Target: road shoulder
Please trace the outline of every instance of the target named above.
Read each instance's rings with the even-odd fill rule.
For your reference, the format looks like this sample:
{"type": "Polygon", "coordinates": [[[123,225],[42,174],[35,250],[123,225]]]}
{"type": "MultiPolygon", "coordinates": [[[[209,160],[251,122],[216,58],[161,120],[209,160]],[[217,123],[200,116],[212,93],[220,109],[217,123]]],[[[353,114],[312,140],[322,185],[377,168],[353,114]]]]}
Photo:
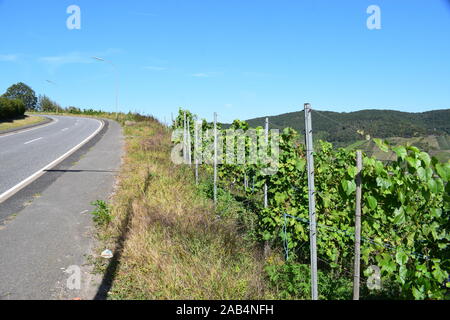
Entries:
{"type": "Polygon", "coordinates": [[[12,133],[18,133],[22,131],[46,125],[54,121],[52,118],[46,116],[40,115],[34,115],[31,117],[36,117],[43,118],[43,120],[42,121],[30,124],[12,128],[10,129],[0,130],[0,136],[12,133]]]}

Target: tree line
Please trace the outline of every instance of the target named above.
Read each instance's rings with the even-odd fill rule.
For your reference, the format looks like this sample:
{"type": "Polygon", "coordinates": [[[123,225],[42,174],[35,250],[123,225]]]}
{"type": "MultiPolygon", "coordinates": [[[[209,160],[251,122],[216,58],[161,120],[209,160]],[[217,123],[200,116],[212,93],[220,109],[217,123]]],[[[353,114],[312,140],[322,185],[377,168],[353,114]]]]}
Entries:
{"type": "Polygon", "coordinates": [[[24,117],[26,111],[55,112],[77,114],[98,115],[102,113],[102,111],[98,111],[91,108],[89,109],[82,109],[72,106],[65,108],[61,107],[58,103],[54,101],[45,95],[41,95],[37,96],[34,90],[29,86],[24,83],[20,82],[9,87],[4,94],[0,96],[0,121],[5,120],[19,119],[24,117]]]}
{"type": "MultiPolygon", "coordinates": [[[[401,137],[408,138],[427,135],[443,135],[450,134],[450,109],[443,109],[424,112],[420,113],[404,112],[389,110],[364,110],[353,112],[339,112],[321,111],[313,110],[312,121],[315,137],[324,140],[332,142],[340,146],[344,146],[359,140],[365,140],[365,135],[369,134],[374,137],[384,138],[395,137],[401,137]]],[[[276,129],[281,129],[290,127],[301,133],[304,131],[304,113],[301,111],[273,116],[269,116],[270,126],[276,129]]],[[[264,125],[265,117],[248,120],[249,125],[253,127],[264,125]]],[[[226,128],[231,125],[225,125],[226,128]]]]}

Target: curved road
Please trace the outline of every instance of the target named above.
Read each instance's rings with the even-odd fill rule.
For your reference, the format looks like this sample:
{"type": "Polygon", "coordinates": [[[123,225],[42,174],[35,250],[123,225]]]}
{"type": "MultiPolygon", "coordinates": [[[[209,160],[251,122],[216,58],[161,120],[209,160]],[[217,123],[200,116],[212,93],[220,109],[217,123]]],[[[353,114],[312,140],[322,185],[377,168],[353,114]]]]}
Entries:
{"type": "Polygon", "coordinates": [[[99,120],[76,117],[48,116],[54,120],[49,124],[18,132],[0,135],[0,202],[5,201],[6,192],[10,190],[26,179],[56,160],[101,129],[102,124],[99,120]]]}
{"type": "Polygon", "coordinates": [[[108,201],[113,190],[116,176],[120,167],[124,141],[121,126],[115,121],[74,117],[52,116],[53,122],[42,126],[0,136],[0,299],[70,299],[74,298],[91,299],[96,297],[102,279],[92,275],[88,257],[94,254],[95,242],[95,230],[90,213],[93,209],[92,202],[98,200],[108,201]],[[79,281],[72,282],[76,277],[79,281]]]}

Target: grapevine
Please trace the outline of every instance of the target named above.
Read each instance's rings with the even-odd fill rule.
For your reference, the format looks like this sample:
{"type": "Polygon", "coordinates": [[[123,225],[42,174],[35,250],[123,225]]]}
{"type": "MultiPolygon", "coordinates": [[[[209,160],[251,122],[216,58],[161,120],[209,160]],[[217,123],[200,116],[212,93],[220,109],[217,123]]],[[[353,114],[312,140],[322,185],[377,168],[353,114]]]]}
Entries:
{"type": "MultiPolygon", "coordinates": [[[[412,145],[393,147],[378,139],[372,139],[381,150],[387,152],[393,151],[398,157],[392,162],[383,162],[363,154],[362,187],[362,271],[373,265],[379,266],[383,280],[398,285],[400,298],[408,299],[443,299],[447,289],[445,287],[450,267],[450,183],[450,162],[442,163],[412,145]]],[[[299,143],[299,134],[291,128],[285,128],[281,134],[278,170],[274,175],[262,175],[263,165],[259,163],[239,164],[224,163],[218,167],[219,177],[222,187],[234,185],[234,191],[253,198],[265,183],[268,188],[268,208],[258,206],[257,232],[260,239],[282,246],[287,244],[287,249],[295,252],[297,257],[309,255],[308,208],[308,194],[306,170],[305,147],[299,143]],[[253,192],[245,187],[244,180],[250,178],[254,181],[253,192]],[[293,218],[286,219],[286,215],[293,218]]],[[[341,272],[345,266],[352,266],[354,238],[350,235],[354,234],[356,158],[355,152],[342,149],[335,149],[330,142],[318,141],[314,152],[315,166],[316,206],[318,230],[317,241],[318,257],[327,261],[336,272],[341,272]]],[[[246,131],[250,128],[246,122],[235,120],[230,129],[246,131]]],[[[181,110],[174,124],[174,128],[182,128],[185,110],[181,110]]],[[[192,137],[195,117],[187,111],[192,137]]],[[[245,151],[247,156],[253,142],[245,137],[245,151]]],[[[212,128],[211,124],[203,121],[202,132],[212,128]]],[[[202,149],[214,138],[203,139],[202,149]]],[[[262,132],[262,128],[257,128],[257,132],[262,132]]]]}

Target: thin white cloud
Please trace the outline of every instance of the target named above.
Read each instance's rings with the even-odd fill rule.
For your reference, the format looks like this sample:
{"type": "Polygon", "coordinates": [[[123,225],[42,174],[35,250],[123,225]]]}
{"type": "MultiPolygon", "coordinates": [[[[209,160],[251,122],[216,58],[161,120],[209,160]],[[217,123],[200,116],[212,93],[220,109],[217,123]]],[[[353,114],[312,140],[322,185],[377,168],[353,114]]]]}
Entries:
{"type": "Polygon", "coordinates": [[[59,68],[66,65],[75,64],[87,64],[96,63],[96,60],[93,59],[93,57],[100,57],[109,60],[109,56],[122,53],[123,51],[122,49],[114,48],[109,48],[102,52],[71,52],[53,56],[46,56],[38,58],[37,60],[48,68],[48,72],[53,73],[59,68]]]}
{"type": "Polygon", "coordinates": [[[64,55],[50,56],[42,57],[38,59],[39,61],[50,65],[56,67],[68,64],[83,64],[90,63],[94,62],[90,55],[84,55],[77,52],[71,52],[73,53],[63,54],[64,55]]]}
{"type": "Polygon", "coordinates": [[[223,75],[223,73],[221,72],[217,72],[213,71],[211,72],[200,72],[192,74],[190,75],[193,77],[203,78],[214,77],[223,75]]]}
{"type": "Polygon", "coordinates": [[[203,77],[203,78],[205,77],[209,77],[210,75],[206,73],[196,73],[191,75],[194,77],[203,77]]]}
{"type": "Polygon", "coordinates": [[[18,55],[14,54],[0,54],[0,61],[7,62],[13,62],[18,60],[18,55]]]}
{"type": "Polygon", "coordinates": [[[96,62],[91,57],[99,57],[106,58],[111,55],[123,53],[123,50],[118,48],[109,48],[102,52],[89,53],[83,52],[71,52],[59,55],[54,56],[50,56],[40,57],[38,60],[41,62],[52,65],[57,66],[68,64],[83,64],[96,62]]]}

